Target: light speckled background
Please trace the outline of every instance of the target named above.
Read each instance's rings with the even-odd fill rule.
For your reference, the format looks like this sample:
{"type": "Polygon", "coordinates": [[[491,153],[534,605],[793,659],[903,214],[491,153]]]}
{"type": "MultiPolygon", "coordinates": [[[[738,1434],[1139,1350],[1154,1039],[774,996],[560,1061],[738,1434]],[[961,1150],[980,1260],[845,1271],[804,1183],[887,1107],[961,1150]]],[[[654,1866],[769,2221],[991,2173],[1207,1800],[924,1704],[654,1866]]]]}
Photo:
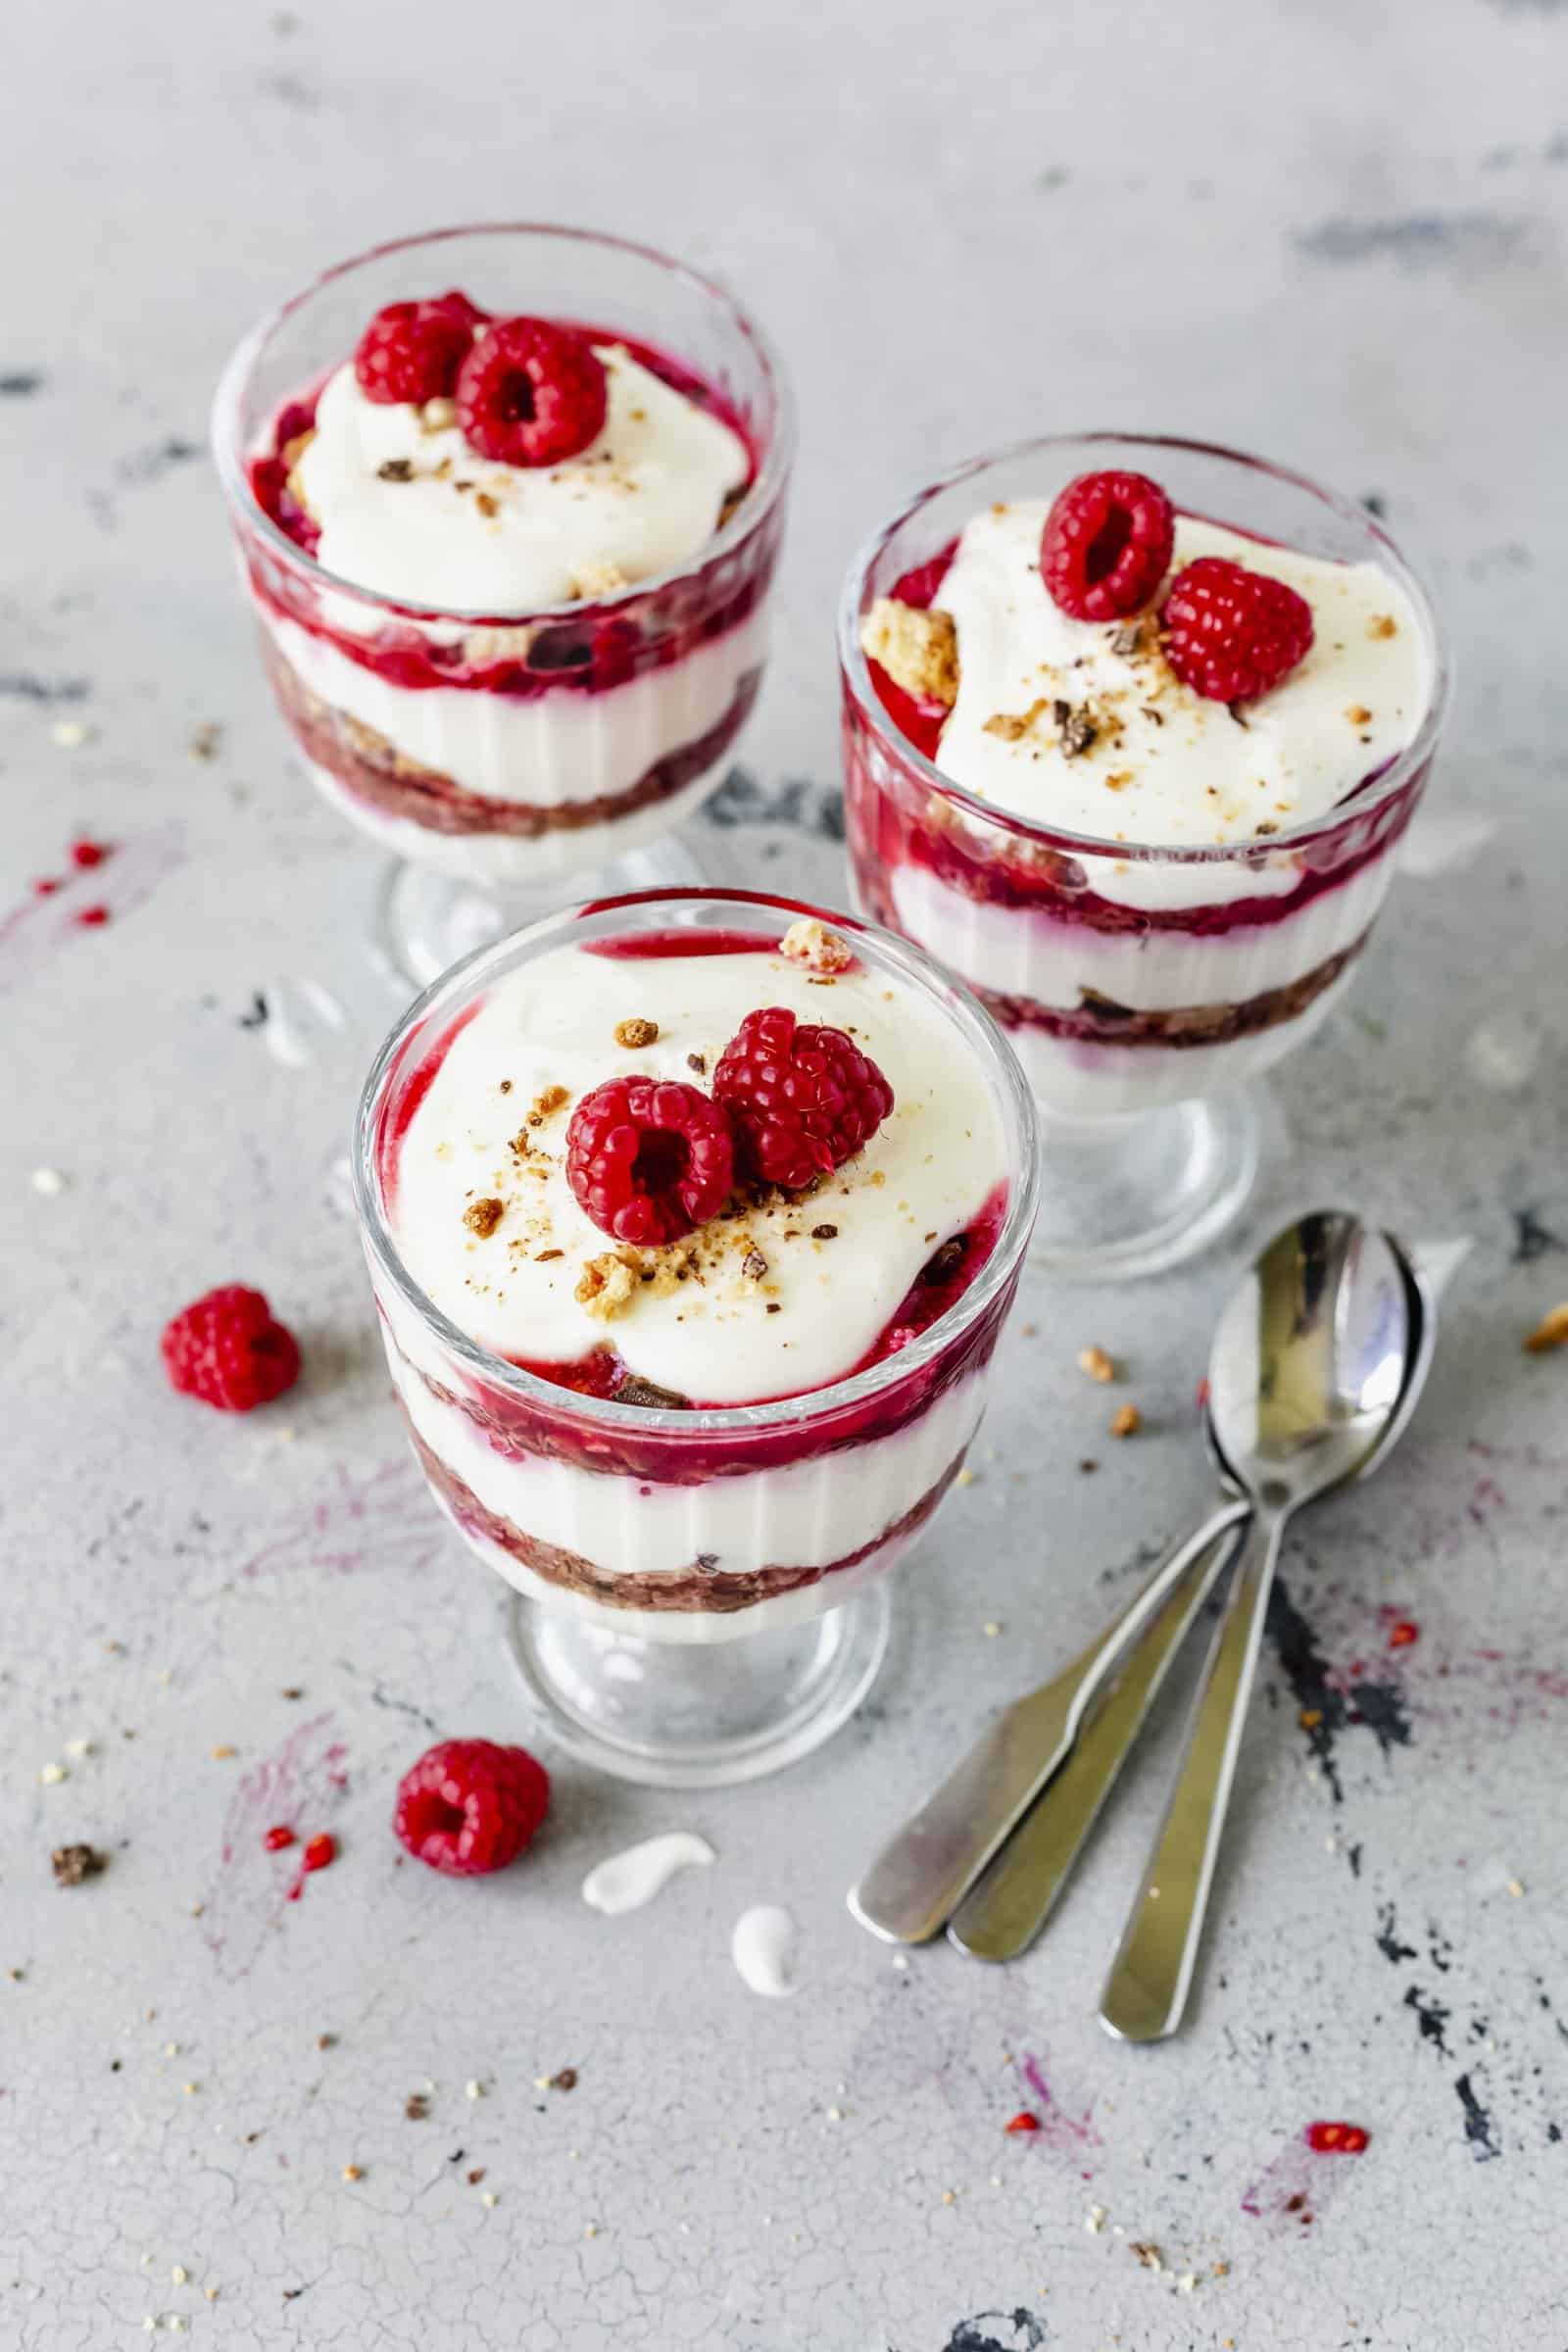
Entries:
{"type": "Polygon", "coordinates": [[[1435,2352],[1557,2336],[1568,2169],[1568,1903],[1559,1787],[1568,1722],[1565,1361],[1522,1355],[1520,1336],[1568,1286],[1562,628],[1568,14],[1557,0],[1158,7],[503,5],[100,8],[73,0],[6,24],[8,270],[0,345],[5,592],[0,669],[3,1311],[0,1955],[1,2343],[22,2352],[101,2352],[169,2314],[213,2346],[867,2352],[1365,2345],[1435,2352]],[[1119,1297],[1028,1287],[979,1467],[905,1577],[895,1655],[860,1723],[777,1785],[686,1802],[562,1775],[553,1826],[525,1868],[465,1887],[402,1867],[385,1824],[394,1778],[430,1733],[515,1728],[488,1583],[444,1531],[399,1452],[352,1236],[326,1195],[365,1039],[290,1070],[240,1020],[254,995],[314,974],[371,1031],[386,1015],[356,951],[368,860],[290,770],[233,592],[219,502],[200,447],[211,381],[240,327],[321,263],[378,237],[459,216],[560,216],[634,229],[747,287],[796,366],[805,435],[776,662],[715,852],[750,871],[837,894],[830,602],[851,544],[912,476],[1022,430],[1111,420],[1238,439],[1385,501],[1448,617],[1463,682],[1434,802],[1495,826],[1446,871],[1401,886],[1347,1015],[1290,1071],[1291,1147],[1226,1263],[1289,1207],[1340,1196],[1416,1231],[1475,1237],[1415,1435],[1378,1484],[1302,1526],[1254,1727],[1197,2026],[1179,2045],[1134,2054],[1102,2040],[1092,1996],[1157,1804],[1150,1777],[1122,1801],[1048,1945],[1005,1975],[932,1950],[902,1973],[845,1915],[841,1891],[890,1824],[1004,1696],[1064,1653],[1204,1490],[1190,1404],[1225,1262],[1119,1297]],[[165,1393],[156,1331],[183,1298],[234,1275],[261,1281],[305,1338],[310,1375],[286,1408],[228,1425],[165,1393]],[[610,1846],[677,1821],[706,1831],[720,1861],[619,1924],[590,1917],[575,1888],[610,1846]],[[785,1902],[802,1926],[799,1997],[760,2003],[728,1966],[730,1923],[755,1899],[785,1902]],[[343,1859],[292,1907],[256,1833],[286,1809],[338,1832],[343,1859]],[[1149,1431],[1118,1449],[1072,1356],[1091,1338],[1124,1355],[1149,1431]],[[27,896],[80,826],[124,845],[104,873],[47,905],[27,896]],[[1292,2145],[1314,2115],[1363,2122],[1368,2155],[1303,2169],[1292,2145]],[[103,1880],[57,1891],[48,1849],[82,1837],[114,1851],[103,1880]],[[1050,2088],[1048,2132],[1006,2140],[1026,2054],[1050,2088]],[[1131,2238],[1200,2276],[1191,2298],[1134,2261],[1131,2238]],[[75,1738],[96,1742],[55,1788],[36,1775],[75,1738]],[[1421,1642],[1391,1657],[1385,1609],[1418,1619],[1421,1642]],[[1374,1726],[1335,1694],[1361,1659],[1374,1726]],[[200,721],[224,728],[215,763],[187,758],[200,721]],[[571,2063],[569,2097],[532,2083],[571,2063]]]}

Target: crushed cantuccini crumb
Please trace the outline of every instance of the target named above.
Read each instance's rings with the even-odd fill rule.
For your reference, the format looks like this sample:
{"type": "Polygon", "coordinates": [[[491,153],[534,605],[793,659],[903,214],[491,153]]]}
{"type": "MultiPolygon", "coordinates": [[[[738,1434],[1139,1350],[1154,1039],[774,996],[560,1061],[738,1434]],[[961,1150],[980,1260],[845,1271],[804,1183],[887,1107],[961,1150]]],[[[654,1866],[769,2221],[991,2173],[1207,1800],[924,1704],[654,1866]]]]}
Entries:
{"type": "Polygon", "coordinates": [[[1376,614],[1371,616],[1367,624],[1367,634],[1371,639],[1379,640],[1393,638],[1396,633],[1396,622],[1392,614],[1376,614]]]}
{"type": "Polygon", "coordinates": [[[1129,1401],[1121,1405],[1109,1424],[1109,1435],[1119,1439],[1128,1438],[1137,1433],[1142,1425],[1142,1416],[1137,1406],[1129,1401]]]}
{"type": "Polygon", "coordinates": [[[854,961],[854,952],[842,936],[814,918],[801,918],[789,926],[779,942],[780,951],[786,957],[806,964],[815,972],[837,974],[850,968],[854,961]]]}
{"type": "Polygon", "coordinates": [[[615,1044],[629,1050],[639,1050],[655,1043],[660,1035],[657,1021],[642,1017],[632,1017],[620,1021],[615,1027],[613,1033],[615,1044]]]}
{"type": "Polygon", "coordinates": [[[536,1126],[563,1106],[569,1099],[569,1093],[567,1089],[559,1085],[553,1085],[544,1089],[535,1099],[528,1115],[528,1125],[536,1126]]]}
{"type": "Polygon", "coordinates": [[[1018,713],[997,712],[985,721],[982,731],[1005,742],[1017,742],[1029,733],[1042,713],[1051,708],[1046,698],[1036,699],[1027,710],[1018,713]]]}
{"type": "Polygon", "coordinates": [[[1094,1381],[1108,1385],[1115,1377],[1115,1362],[1102,1348],[1091,1344],[1080,1350],[1077,1358],[1078,1368],[1094,1381]]]}
{"type": "Polygon", "coordinates": [[[603,561],[584,565],[574,576],[571,583],[572,594],[577,600],[588,600],[615,595],[630,584],[628,576],[614,562],[603,561]]]}
{"type": "Polygon", "coordinates": [[[1534,1353],[1546,1352],[1568,1344],[1568,1300],[1549,1311],[1524,1342],[1526,1350],[1534,1353]]]}
{"type": "Polygon", "coordinates": [[[505,1204],[499,1198],[487,1197],[471,1201],[464,1212],[463,1223],[480,1239],[488,1238],[500,1223],[505,1213],[505,1204]]]}
{"type": "Polygon", "coordinates": [[[1370,723],[1373,713],[1367,707],[1359,703],[1355,703],[1346,708],[1345,716],[1351,725],[1360,727],[1370,723]]]}
{"type": "Polygon", "coordinates": [[[609,1321],[626,1312],[632,1303],[639,1286],[634,1266],[611,1251],[586,1261],[574,1293],[575,1299],[596,1319],[609,1321]]]}
{"type": "Polygon", "coordinates": [[[899,688],[915,697],[951,706],[958,699],[958,662],[956,626],[950,614],[939,610],[921,610],[888,598],[877,598],[861,622],[861,646],[867,657],[878,663],[899,688]]]}

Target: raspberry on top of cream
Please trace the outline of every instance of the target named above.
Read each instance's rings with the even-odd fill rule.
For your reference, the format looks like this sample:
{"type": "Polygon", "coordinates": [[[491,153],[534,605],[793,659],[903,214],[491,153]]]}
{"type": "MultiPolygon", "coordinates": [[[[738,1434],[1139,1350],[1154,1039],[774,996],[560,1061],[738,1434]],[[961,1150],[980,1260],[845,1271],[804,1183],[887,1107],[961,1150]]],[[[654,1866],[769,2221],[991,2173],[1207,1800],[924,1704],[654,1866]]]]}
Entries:
{"type": "MultiPolygon", "coordinates": [[[[603,949],[558,948],[502,979],[452,1040],[395,1151],[387,1187],[392,1232],[407,1271],[447,1318],[496,1356],[561,1374],[612,1349],[632,1382],[623,1401],[733,1405],[814,1389],[849,1375],[886,1339],[904,1303],[945,1246],[976,1231],[1007,1175],[1002,1113],[980,1061],[954,1055],[950,1023],[911,987],[813,953],[808,961],[760,937],[687,950],[678,932],[603,949]],[[884,1077],[893,1104],[861,1148],[797,1194],[741,1180],[723,1206],[682,1237],[649,1249],[617,1244],[583,1208],[567,1175],[567,1138],[576,1104],[608,1081],[636,1077],[698,1090],[710,1108],[714,1071],[750,1016],[774,1008],[845,1032],[884,1077]]],[[[992,1237],[988,1229],[971,1243],[977,1267],[992,1237]]]]}
{"type": "Polygon", "coordinates": [[[370,398],[349,361],[328,378],[317,403],[313,430],[292,447],[291,491],[320,532],[315,554],[324,567],[367,590],[413,605],[471,612],[522,612],[613,593],[689,562],[713,535],[727,501],[751,476],[751,456],[740,434],[617,344],[593,345],[606,376],[606,420],[587,446],[559,464],[516,466],[480,456],[462,431],[455,400],[444,395],[419,403],[370,398]]]}
{"type": "Polygon", "coordinates": [[[954,783],[1010,812],[1114,844],[1204,847],[1256,841],[1325,814],[1412,742],[1430,700],[1433,658],[1418,616],[1396,580],[1379,565],[1323,560],[1188,515],[1176,514],[1169,571],[1142,612],[1111,620],[1075,618],[1055,602],[1041,573],[1041,545],[1052,504],[1040,499],[988,508],[968,521],[926,613],[884,599],[865,616],[864,648],[901,688],[924,701],[951,704],[933,759],[954,783]],[[1212,557],[1294,590],[1310,610],[1310,647],[1276,684],[1253,699],[1228,705],[1182,682],[1167,654],[1160,615],[1183,570],[1212,557]]]}

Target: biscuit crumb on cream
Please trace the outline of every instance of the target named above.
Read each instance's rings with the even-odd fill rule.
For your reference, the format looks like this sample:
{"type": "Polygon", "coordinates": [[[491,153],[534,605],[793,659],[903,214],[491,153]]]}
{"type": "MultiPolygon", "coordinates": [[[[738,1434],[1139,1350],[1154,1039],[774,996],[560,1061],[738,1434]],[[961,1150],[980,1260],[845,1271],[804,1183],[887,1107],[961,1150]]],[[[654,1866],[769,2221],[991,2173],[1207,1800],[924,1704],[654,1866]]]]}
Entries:
{"type": "Polygon", "coordinates": [[[958,658],[956,626],[950,614],[940,610],[921,610],[889,598],[878,598],[864,616],[861,627],[861,648],[906,694],[951,706],[956,702],[958,689],[958,658]]]}

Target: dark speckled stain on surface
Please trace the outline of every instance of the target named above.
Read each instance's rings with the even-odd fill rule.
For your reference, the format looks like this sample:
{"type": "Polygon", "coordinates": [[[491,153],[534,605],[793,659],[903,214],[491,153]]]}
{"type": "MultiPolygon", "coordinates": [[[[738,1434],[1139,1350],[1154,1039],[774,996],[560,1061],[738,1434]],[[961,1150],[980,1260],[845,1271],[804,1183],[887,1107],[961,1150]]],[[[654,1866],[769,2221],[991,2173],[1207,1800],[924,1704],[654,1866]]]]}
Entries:
{"type": "Polygon", "coordinates": [[[1037,2352],[1048,2343],[1044,2320],[1023,2307],[1018,2307],[1009,2312],[985,2312],[958,2322],[941,2352],[1037,2352]]]}
{"type": "Polygon", "coordinates": [[[794,827],[821,841],[840,845],[846,837],[842,794],[802,777],[785,778],[775,788],[765,788],[748,768],[733,766],[702,812],[709,822],[726,830],[743,825],[794,827]]]}
{"type": "Polygon", "coordinates": [[[46,678],[31,672],[0,672],[0,698],[42,705],[81,702],[89,693],[89,681],[80,677],[46,678]]]}
{"type": "Polygon", "coordinates": [[[1404,2005],[1413,2012],[1421,2038],[1432,2043],[1440,2055],[1448,2055],[1446,2035],[1450,2015],[1448,2008],[1426,1995],[1418,1984],[1411,1984],[1404,1993],[1404,2005]]]}
{"type": "Polygon", "coordinates": [[[118,470],[122,481],[137,485],[154,483],[175,468],[202,456],[202,444],[172,434],[149,448],[132,453],[121,461],[118,470]]]}
{"type": "Polygon", "coordinates": [[[1525,235],[1525,223],[1504,216],[1480,211],[1453,214],[1426,213],[1388,220],[1367,220],[1336,215],[1296,233],[1291,242],[1304,258],[1334,266],[1350,266],[1386,260],[1405,269],[1489,266],[1501,262],[1518,248],[1525,235]]]}
{"type": "Polygon", "coordinates": [[[1510,1256],[1511,1264],[1530,1264],[1544,1255],[1568,1250],[1568,1243],[1544,1224],[1535,1207],[1527,1206],[1510,1212],[1515,1231],[1514,1245],[1510,1256]]]}
{"type": "Polygon", "coordinates": [[[1330,1681],[1333,1669],[1308,1622],[1293,1600],[1284,1580],[1277,1578],[1269,1604],[1267,1630],[1299,1712],[1315,1719],[1307,1730],[1312,1751],[1323,1770],[1336,1803],[1344,1801],[1335,1746],[1341,1733],[1351,1728],[1369,1728],[1383,1752],[1411,1744],[1411,1728],[1402,1690],[1393,1684],[1361,1679],[1345,1691],[1330,1681]]]}
{"type": "Polygon", "coordinates": [[[1467,2071],[1456,2078],[1454,2088],[1463,2110],[1465,2135],[1477,2161],[1488,2161],[1500,2155],[1501,2151],[1492,2114],[1481,2101],[1473,2086],[1470,2075],[1467,2071]]]}
{"type": "Polygon", "coordinates": [[[1387,1901],[1380,1907],[1378,1925],[1375,1940],[1378,1948],[1391,1964],[1397,1965],[1408,1959],[1418,1956],[1417,1947],[1399,1940],[1396,1931],[1395,1905],[1387,1901]]]}
{"type": "Polygon", "coordinates": [[[40,390],[45,379],[41,371],[29,369],[14,369],[0,372],[0,398],[23,398],[31,396],[40,390]]]}

